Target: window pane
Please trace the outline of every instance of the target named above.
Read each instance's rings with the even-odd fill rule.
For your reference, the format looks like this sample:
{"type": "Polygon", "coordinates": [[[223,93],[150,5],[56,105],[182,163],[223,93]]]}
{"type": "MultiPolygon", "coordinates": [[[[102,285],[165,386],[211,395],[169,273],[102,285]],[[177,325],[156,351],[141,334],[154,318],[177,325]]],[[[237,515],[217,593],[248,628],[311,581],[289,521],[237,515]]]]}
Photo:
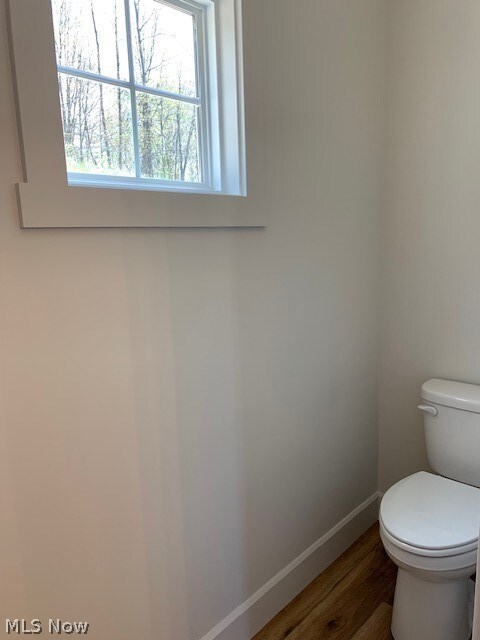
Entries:
{"type": "Polygon", "coordinates": [[[130,91],[125,89],[60,73],[59,78],[60,97],[67,163],[67,171],[72,172],[127,176],[135,175],[132,128],[130,91]]]}
{"type": "Polygon", "coordinates": [[[134,54],[135,81],[145,86],[161,89],[189,96],[197,96],[196,78],[195,33],[195,24],[193,15],[166,5],[156,0],[130,0],[130,8],[134,54]]]}
{"type": "Polygon", "coordinates": [[[149,178],[194,182],[201,182],[201,177],[198,156],[197,112],[198,108],[194,105],[187,103],[138,92],[137,97],[137,109],[141,170],[142,177],[149,178]]]}
{"type": "Polygon", "coordinates": [[[98,73],[102,75],[125,80],[129,80],[124,0],[52,0],[57,60],[58,65],[98,73]]]}

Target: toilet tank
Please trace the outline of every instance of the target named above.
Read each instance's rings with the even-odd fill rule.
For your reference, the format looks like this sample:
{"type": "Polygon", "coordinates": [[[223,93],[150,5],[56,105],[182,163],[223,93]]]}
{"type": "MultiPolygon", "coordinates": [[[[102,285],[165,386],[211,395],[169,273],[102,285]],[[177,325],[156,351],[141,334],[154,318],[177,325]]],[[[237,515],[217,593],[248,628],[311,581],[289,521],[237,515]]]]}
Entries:
{"type": "Polygon", "coordinates": [[[480,488],[480,386],[458,382],[436,379],[431,379],[424,383],[421,389],[422,404],[418,407],[423,413],[427,452],[429,463],[433,470],[445,477],[480,488]]]}

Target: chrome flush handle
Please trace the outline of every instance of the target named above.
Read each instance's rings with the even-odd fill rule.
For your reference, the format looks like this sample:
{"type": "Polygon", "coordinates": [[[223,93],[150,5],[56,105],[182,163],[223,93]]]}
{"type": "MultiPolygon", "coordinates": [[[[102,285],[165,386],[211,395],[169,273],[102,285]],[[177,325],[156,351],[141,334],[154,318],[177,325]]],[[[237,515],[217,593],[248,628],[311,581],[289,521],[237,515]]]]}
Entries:
{"type": "Polygon", "coordinates": [[[418,405],[418,409],[421,411],[431,414],[433,416],[437,416],[438,412],[438,410],[436,408],[429,405],[418,405]]]}

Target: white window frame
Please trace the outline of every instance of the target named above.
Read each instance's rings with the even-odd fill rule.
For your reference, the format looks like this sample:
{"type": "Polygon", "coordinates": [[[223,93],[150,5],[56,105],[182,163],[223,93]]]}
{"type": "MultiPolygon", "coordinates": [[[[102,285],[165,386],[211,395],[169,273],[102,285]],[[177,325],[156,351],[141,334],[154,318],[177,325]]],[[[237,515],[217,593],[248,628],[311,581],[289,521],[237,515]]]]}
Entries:
{"type": "Polygon", "coordinates": [[[209,65],[209,46],[215,47],[215,28],[213,12],[208,12],[210,2],[198,2],[194,0],[159,0],[164,4],[194,16],[195,22],[195,59],[198,96],[194,97],[142,85],[135,81],[133,63],[133,38],[131,30],[131,21],[130,0],[123,0],[124,6],[129,74],[129,80],[122,80],[92,72],[63,66],[57,66],[59,73],[123,88],[130,92],[134,151],[135,176],[130,177],[89,173],[68,172],[68,181],[69,185],[135,189],[160,189],[176,191],[216,192],[221,190],[222,179],[221,174],[215,172],[214,157],[221,154],[220,145],[212,145],[212,134],[219,131],[218,107],[212,109],[211,104],[218,105],[217,83],[213,80],[218,75],[214,55],[210,56],[211,60],[209,65]],[[197,182],[149,178],[142,178],[140,174],[140,157],[135,94],[139,92],[180,101],[195,105],[198,109],[198,139],[200,172],[203,179],[197,182]]]}
{"type": "MultiPolygon", "coordinates": [[[[208,123],[219,121],[218,134],[211,130],[209,152],[211,156],[212,175],[208,189],[191,191],[183,184],[168,185],[168,190],[157,190],[151,183],[134,187],[124,180],[112,181],[111,175],[93,185],[90,176],[87,187],[81,178],[67,176],[60,107],[51,4],[49,0],[7,0],[24,176],[24,181],[16,185],[22,228],[129,227],[263,227],[262,212],[253,210],[247,203],[246,194],[245,132],[243,96],[243,66],[241,0],[181,0],[201,6],[205,21],[210,21],[206,32],[215,33],[215,38],[203,38],[202,48],[208,68],[217,67],[217,74],[209,73],[209,112],[205,114],[208,123]]],[[[178,0],[167,0],[173,5],[178,0]]]]}

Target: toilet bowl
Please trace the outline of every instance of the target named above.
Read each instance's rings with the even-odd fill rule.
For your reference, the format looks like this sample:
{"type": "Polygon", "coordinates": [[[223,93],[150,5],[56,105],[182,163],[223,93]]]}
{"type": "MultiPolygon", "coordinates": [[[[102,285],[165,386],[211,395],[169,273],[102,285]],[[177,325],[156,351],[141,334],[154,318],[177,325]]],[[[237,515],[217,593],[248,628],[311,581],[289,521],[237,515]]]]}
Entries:
{"type": "Polygon", "coordinates": [[[380,508],[380,533],[386,551],[398,567],[392,622],[392,634],[395,640],[469,640],[471,633],[471,608],[473,583],[469,578],[475,572],[479,541],[480,517],[480,386],[445,380],[432,379],[422,385],[421,396],[423,403],[418,407],[423,413],[428,461],[434,473],[420,472],[403,479],[388,490],[382,500],[380,508]]]}
{"type": "Polygon", "coordinates": [[[470,576],[475,572],[480,521],[480,490],[430,473],[420,472],[401,481],[385,494],[380,509],[380,534],[387,553],[399,568],[396,587],[392,631],[395,640],[468,640],[471,635],[470,605],[471,595],[470,576]]]}

